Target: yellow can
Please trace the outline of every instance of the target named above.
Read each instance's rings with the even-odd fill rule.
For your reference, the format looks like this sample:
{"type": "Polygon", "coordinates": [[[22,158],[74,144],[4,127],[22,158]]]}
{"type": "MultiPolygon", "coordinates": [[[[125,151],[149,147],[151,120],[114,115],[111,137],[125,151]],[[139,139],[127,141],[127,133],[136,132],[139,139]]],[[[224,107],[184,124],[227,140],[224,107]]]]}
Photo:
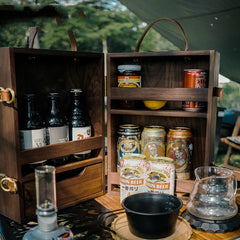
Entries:
{"type": "Polygon", "coordinates": [[[141,144],[142,154],[146,155],[145,156],[148,161],[150,157],[165,156],[165,140],[166,134],[165,130],[163,126],[145,126],[142,132],[141,140],[141,144]]]}

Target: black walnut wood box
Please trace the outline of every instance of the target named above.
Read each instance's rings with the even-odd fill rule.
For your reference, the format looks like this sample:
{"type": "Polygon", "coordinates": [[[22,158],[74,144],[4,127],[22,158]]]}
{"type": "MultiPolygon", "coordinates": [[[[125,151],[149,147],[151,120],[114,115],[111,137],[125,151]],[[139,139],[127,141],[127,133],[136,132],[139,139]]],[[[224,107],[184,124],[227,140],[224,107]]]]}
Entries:
{"type": "MultiPolygon", "coordinates": [[[[120,179],[117,170],[117,132],[119,125],[126,123],[131,123],[139,125],[143,127],[147,125],[160,125],[165,127],[167,131],[173,127],[187,127],[191,129],[193,136],[193,154],[191,166],[192,172],[197,166],[213,164],[214,158],[214,150],[217,108],[217,99],[221,91],[218,87],[218,82],[220,58],[220,54],[213,50],[208,50],[204,51],[155,52],[116,53],[108,54],[107,63],[107,110],[108,117],[107,128],[108,152],[108,193],[119,195],[119,187],[120,179]],[[142,88],[121,88],[117,87],[117,66],[123,64],[138,64],[142,66],[142,88]],[[183,88],[183,75],[184,69],[205,69],[208,73],[207,84],[207,88],[183,88]],[[132,109],[121,108],[120,102],[126,99],[136,101],[140,105],[143,100],[158,100],[167,101],[167,106],[159,110],[153,111],[143,107],[132,109]],[[182,110],[182,101],[194,101],[205,102],[206,106],[205,110],[201,112],[190,112],[182,110]]],[[[176,188],[185,191],[191,189],[182,181],[177,181],[176,188]]]]}
{"type": "MultiPolygon", "coordinates": [[[[18,222],[22,222],[30,216],[35,215],[36,207],[36,198],[34,172],[23,176],[22,167],[27,164],[49,159],[65,156],[69,156],[74,153],[87,150],[91,150],[91,158],[86,160],[70,162],[56,168],[57,190],[57,206],[61,209],[101,195],[105,193],[104,162],[105,152],[104,133],[105,135],[104,112],[104,69],[103,54],[99,53],[86,53],[62,51],[45,50],[12,48],[0,48],[0,86],[5,89],[10,88],[15,92],[16,97],[13,103],[9,104],[2,102],[0,104],[0,169],[1,177],[5,176],[11,178],[17,184],[17,192],[7,192],[0,189],[0,214],[18,222]],[[86,95],[86,104],[91,120],[93,131],[93,136],[87,139],[76,141],[72,141],[31,149],[21,151],[19,139],[19,121],[18,117],[19,105],[19,101],[24,93],[33,92],[38,93],[43,96],[50,91],[54,89],[66,94],[64,98],[65,109],[68,109],[69,103],[68,92],[74,88],[82,88],[86,95]]],[[[46,99],[42,99],[43,107],[46,99]]]]}

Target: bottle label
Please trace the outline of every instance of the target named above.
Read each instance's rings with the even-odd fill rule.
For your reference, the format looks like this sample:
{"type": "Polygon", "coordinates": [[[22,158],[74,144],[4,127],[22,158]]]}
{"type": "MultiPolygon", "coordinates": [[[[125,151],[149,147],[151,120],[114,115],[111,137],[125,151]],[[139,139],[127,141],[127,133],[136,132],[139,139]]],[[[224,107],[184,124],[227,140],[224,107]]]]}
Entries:
{"type": "Polygon", "coordinates": [[[20,130],[20,145],[22,150],[27,149],[35,148],[45,146],[46,144],[46,130],[44,127],[43,129],[31,130],[20,130]]]}
{"type": "Polygon", "coordinates": [[[68,127],[66,124],[65,126],[57,127],[48,127],[46,133],[47,131],[47,143],[50,144],[54,144],[66,142],[69,140],[68,131],[68,127]]]}
{"type": "MultiPolygon", "coordinates": [[[[73,127],[72,130],[72,140],[75,141],[73,140],[78,140],[85,139],[91,137],[91,126],[86,126],[88,127],[73,127]]],[[[91,150],[89,150],[82,152],[76,154],[87,154],[91,152],[91,150]]]]}
{"type": "Polygon", "coordinates": [[[118,76],[118,87],[141,87],[141,76],[118,76]]]}

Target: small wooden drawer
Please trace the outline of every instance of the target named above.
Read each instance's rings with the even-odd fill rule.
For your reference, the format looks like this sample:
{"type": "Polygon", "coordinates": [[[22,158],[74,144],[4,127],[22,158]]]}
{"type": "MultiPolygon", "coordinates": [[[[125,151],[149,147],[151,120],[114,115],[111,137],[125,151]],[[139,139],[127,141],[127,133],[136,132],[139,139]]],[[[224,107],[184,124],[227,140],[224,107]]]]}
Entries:
{"type": "MultiPolygon", "coordinates": [[[[95,164],[80,168],[64,172],[58,173],[56,175],[57,203],[57,207],[60,209],[71,206],[80,202],[102,195],[104,191],[104,187],[106,187],[102,185],[103,178],[102,171],[102,163],[95,164]]],[[[35,181],[31,181],[23,184],[24,204],[24,211],[25,217],[33,216],[36,212],[36,198],[35,181]]]]}

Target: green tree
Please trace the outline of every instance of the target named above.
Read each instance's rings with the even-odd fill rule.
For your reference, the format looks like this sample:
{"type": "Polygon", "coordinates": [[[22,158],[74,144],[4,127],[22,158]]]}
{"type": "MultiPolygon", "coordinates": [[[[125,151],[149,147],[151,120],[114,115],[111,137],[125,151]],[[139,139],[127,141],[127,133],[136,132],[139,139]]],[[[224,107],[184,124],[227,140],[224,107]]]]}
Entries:
{"type": "Polygon", "coordinates": [[[228,83],[227,82],[224,86],[223,90],[223,94],[221,103],[219,105],[220,107],[224,107],[228,109],[240,109],[240,84],[235,82],[230,81],[232,82],[228,83]]]}
{"type": "MultiPolygon", "coordinates": [[[[16,0],[11,2],[19,6],[24,3],[34,9],[41,7],[47,4],[55,4],[58,8],[59,13],[62,15],[62,24],[57,25],[55,18],[43,18],[33,19],[29,21],[14,23],[9,24],[5,26],[1,26],[0,39],[0,46],[5,46],[24,47],[26,44],[26,31],[31,26],[37,26],[39,30],[40,47],[46,49],[71,50],[67,31],[72,30],[75,36],[79,51],[87,51],[102,52],[103,46],[107,47],[108,52],[129,52],[134,51],[137,42],[145,28],[143,22],[132,13],[120,5],[119,1],[96,0],[74,1],[77,5],[71,6],[65,5],[70,1],[64,0],[55,1],[33,0],[26,0],[24,1],[16,0]],[[79,18],[79,13],[84,12],[85,18],[79,18]]],[[[145,51],[176,50],[177,48],[155,31],[150,30],[141,45],[141,51],[145,51]]],[[[0,5],[7,1],[0,0],[0,5]]]]}

